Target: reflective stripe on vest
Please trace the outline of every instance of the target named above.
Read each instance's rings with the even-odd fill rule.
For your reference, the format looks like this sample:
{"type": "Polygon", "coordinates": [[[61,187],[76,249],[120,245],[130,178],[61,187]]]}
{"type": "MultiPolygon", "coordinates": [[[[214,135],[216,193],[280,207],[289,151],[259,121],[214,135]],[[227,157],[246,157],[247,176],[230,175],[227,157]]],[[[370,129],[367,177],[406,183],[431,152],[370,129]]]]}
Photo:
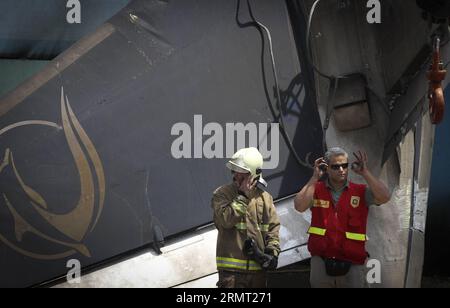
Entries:
{"type": "MultiPolygon", "coordinates": [[[[366,241],[366,239],[367,239],[365,234],[360,234],[356,233],[346,232],[346,238],[351,240],[362,241],[366,241]]],[[[315,227],[310,227],[310,229],[308,231],[309,234],[313,234],[321,236],[325,236],[326,232],[326,229],[319,228],[315,227]]]]}
{"type": "Polygon", "coordinates": [[[247,228],[246,223],[237,223],[235,226],[236,229],[241,230],[246,230],[247,228]]]}
{"type": "Polygon", "coordinates": [[[261,270],[261,268],[259,264],[252,260],[245,260],[230,258],[221,257],[217,257],[216,260],[218,269],[222,268],[223,269],[231,268],[234,269],[249,270],[254,271],[261,270]],[[248,267],[247,269],[247,265],[248,263],[248,267]]]}
{"type": "Polygon", "coordinates": [[[262,232],[268,232],[269,230],[269,224],[258,224],[258,230],[260,230],[262,232]]]}
{"type": "Polygon", "coordinates": [[[321,236],[325,236],[326,232],[326,229],[319,228],[315,227],[310,227],[308,231],[309,234],[313,234],[321,236]]]}
{"type": "Polygon", "coordinates": [[[361,234],[355,233],[346,232],[346,238],[351,240],[362,241],[366,241],[366,236],[365,234],[361,234]]]}
{"type": "Polygon", "coordinates": [[[231,204],[231,207],[235,210],[241,215],[245,215],[247,210],[245,205],[244,204],[237,201],[233,201],[231,204]]]}

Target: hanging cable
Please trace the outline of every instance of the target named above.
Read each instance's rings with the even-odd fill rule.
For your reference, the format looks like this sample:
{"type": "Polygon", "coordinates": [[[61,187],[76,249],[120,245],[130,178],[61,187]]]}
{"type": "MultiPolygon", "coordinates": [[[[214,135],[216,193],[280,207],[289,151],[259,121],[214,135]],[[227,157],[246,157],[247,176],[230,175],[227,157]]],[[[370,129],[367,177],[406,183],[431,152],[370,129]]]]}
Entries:
{"type": "Polygon", "coordinates": [[[321,71],[314,63],[312,59],[312,52],[310,44],[311,28],[312,24],[312,20],[317,7],[321,0],[316,0],[313,4],[310,12],[308,18],[307,28],[306,35],[306,56],[309,63],[317,74],[322,77],[329,80],[330,84],[329,87],[330,87],[327,105],[326,110],[325,120],[322,128],[323,134],[322,146],[324,154],[327,150],[326,138],[329,125],[333,111],[336,94],[340,79],[348,78],[344,76],[335,76],[326,74],[321,71]]]}
{"type": "Polygon", "coordinates": [[[281,129],[281,133],[290,151],[297,163],[302,166],[313,170],[313,166],[302,160],[299,156],[295,148],[292,143],[291,139],[286,129],[283,115],[283,111],[281,101],[281,94],[279,86],[278,77],[276,67],[275,59],[273,49],[272,37],[269,29],[263,24],[257,20],[253,14],[249,0],[247,0],[250,15],[253,20],[266,34],[268,38],[272,66],[272,70],[274,78],[277,98],[276,100],[279,111],[278,121],[281,129]]]}
{"type": "Polygon", "coordinates": [[[315,71],[321,76],[325,78],[331,80],[336,79],[347,78],[344,76],[335,76],[326,74],[321,71],[314,63],[312,59],[312,52],[310,44],[312,20],[316,9],[321,0],[316,0],[312,6],[311,10],[309,14],[307,27],[306,36],[306,47],[307,51],[306,53],[307,59],[310,64],[315,71]]]}

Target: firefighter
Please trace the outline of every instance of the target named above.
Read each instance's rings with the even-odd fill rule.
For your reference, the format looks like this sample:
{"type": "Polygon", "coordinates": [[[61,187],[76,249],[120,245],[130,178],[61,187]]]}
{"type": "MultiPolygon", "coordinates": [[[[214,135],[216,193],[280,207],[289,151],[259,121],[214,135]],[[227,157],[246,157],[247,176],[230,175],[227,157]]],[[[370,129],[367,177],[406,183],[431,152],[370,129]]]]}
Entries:
{"type": "Polygon", "coordinates": [[[365,265],[368,255],[365,249],[367,219],[370,204],[381,205],[390,201],[390,193],[387,187],[379,180],[375,178],[367,168],[367,154],[363,152],[354,153],[356,160],[350,167],[347,153],[339,148],[332,148],[325,154],[325,158],[316,159],[314,173],[311,179],[298,194],[295,199],[295,209],[301,213],[311,208],[312,216],[311,226],[308,231],[309,235],[308,248],[312,256],[311,265],[310,281],[313,288],[320,287],[366,287],[366,269],[365,265]],[[356,184],[348,181],[348,172],[350,168],[365,179],[368,185],[356,184]],[[323,174],[328,175],[325,180],[323,174]]]}
{"type": "Polygon", "coordinates": [[[255,148],[246,148],[237,151],[226,165],[231,171],[233,176],[233,182],[218,188],[213,194],[212,205],[214,212],[214,222],[218,232],[216,259],[219,276],[219,280],[217,284],[218,288],[266,288],[266,270],[276,270],[280,250],[279,235],[280,223],[273,202],[272,196],[257,186],[258,183],[267,186],[267,184],[262,177],[263,158],[260,152],[255,148]]]}

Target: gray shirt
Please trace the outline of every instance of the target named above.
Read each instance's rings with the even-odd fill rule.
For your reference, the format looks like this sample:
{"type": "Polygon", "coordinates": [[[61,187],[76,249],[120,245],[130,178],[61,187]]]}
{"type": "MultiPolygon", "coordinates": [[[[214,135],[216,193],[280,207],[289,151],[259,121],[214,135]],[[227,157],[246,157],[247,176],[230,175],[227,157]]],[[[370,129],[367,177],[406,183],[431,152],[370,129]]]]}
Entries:
{"type": "MultiPolygon", "coordinates": [[[[349,185],[349,181],[347,181],[345,185],[339,190],[335,190],[330,184],[328,180],[325,181],[326,185],[328,189],[329,189],[332,196],[333,202],[335,204],[337,204],[343,192],[349,185]]],[[[367,185],[366,187],[365,194],[365,198],[367,206],[369,206],[375,204],[375,199],[371,190],[367,185]]]]}

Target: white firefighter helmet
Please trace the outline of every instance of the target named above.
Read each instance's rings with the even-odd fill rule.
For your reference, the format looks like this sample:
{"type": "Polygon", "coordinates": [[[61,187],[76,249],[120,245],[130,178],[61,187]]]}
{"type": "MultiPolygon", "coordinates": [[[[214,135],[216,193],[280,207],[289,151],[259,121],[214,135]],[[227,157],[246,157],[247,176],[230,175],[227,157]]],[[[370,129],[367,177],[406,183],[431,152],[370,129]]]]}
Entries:
{"type": "Polygon", "coordinates": [[[258,149],[253,147],[249,148],[245,148],[237,151],[227,163],[226,166],[231,170],[238,173],[250,173],[252,177],[258,177],[258,182],[267,187],[267,182],[263,179],[262,174],[263,158],[261,154],[258,149]]]}

